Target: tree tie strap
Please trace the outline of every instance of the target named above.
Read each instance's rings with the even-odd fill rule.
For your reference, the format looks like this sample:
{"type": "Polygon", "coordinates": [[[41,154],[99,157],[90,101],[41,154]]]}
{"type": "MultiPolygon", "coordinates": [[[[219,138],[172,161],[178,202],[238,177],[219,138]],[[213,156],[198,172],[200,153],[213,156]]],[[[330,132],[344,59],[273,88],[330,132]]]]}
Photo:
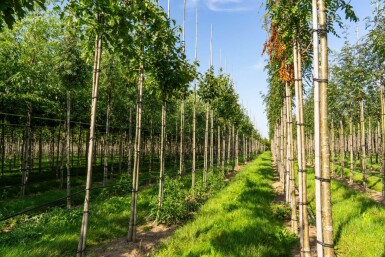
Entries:
{"type": "Polygon", "coordinates": [[[302,79],[294,79],[294,81],[302,81],[302,79]]]}
{"type": "Polygon", "coordinates": [[[304,126],[306,124],[297,122],[296,125],[299,126],[304,126]]]}
{"type": "Polygon", "coordinates": [[[313,31],[313,34],[315,32],[320,34],[318,35],[326,35],[327,33],[327,29],[323,28],[317,28],[319,29],[315,29],[311,30],[313,31]]]}
{"type": "Polygon", "coordinates": [[[298,205],[307,206],[309,204],[306,202],[298,202],[298,205]]]}
{"type": "Polygon", "coordinates": [[[311,251],[309,250],[301,250],[302,253],[311,253],[311,251]]]}
{"type": "Polygon", "coordinates": [[[299,168],[298,173],[306,173],[306,170],[300,169],[299,168]]]}
{"type": "Polygon", "coordinates": [[[101,69],[94,69],[95,74],[97,72],[101,72],[101,69]]]}
{"type": "Polygon", "coordinates": [[[317,78],[313,78],[314,81],[321,83],[328,83],[328,79],[317,78]]]}
{"type": "Polygon", "coordinates": [[[331,181],[331,179],[322,178],[322,177],[315,176],[315,179],[320,181],[323,182],[330,183],[331,181]]]}
{"type": "Polygon", "coordinates": [[[289,180],[291,181],[295,181],[294,177],[293,179],[291,178],[290,178],[289,180]]]}
{"type": "Polygon", "coordinates": [[[319,244],[325,247],[330,248],[334,248],[334,244],[329,244],[322,242],[318,240],[317,239],[317,244],[319,244]]]}

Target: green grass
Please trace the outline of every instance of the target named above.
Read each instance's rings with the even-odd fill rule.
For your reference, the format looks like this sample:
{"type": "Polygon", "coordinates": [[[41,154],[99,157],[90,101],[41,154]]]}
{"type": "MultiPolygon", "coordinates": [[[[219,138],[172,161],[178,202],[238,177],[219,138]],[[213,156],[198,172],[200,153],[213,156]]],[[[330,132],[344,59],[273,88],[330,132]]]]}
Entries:
{"type": "Polygon", "coordinates": [[[266,256],[270,257],[279,256],[290,256],[290,252],[297,239],[284,228],[279,205],[272,203],[275,197],[272,187],[273,179],[270,153],[263,153],[258,159],[247,166],[221,191],[202,206],[195,219],[176,231],[174,235],[163,243],[156,252],[155,256],[187,256],[191,257],[198,256],[237,256],[241,257],[266,256]]]}
{"type": "MultiPolygon", "coordinates": [[[[15,257],[26,256],[30,257],[53,256],[58,256],[62,257],[75,255],[80,232],[80,225],[82,217],[82,205],[75,208],[68,210],[59,207],[47,209],[45,212],[35,212],[31,214],[16,217],[5,222],[0,222],[0,229],[12,227],[12,231],[0,234],[0,256],[9,257],[15,257]]],[[[131,197],[130,190],[131,186],[121,186],[103,190],[92,191],[90,209],[87,243],[88,247],[103,245],[104,240],[127,236],[130,204],[131,197]]],[[[43,194],[16,200],[0,202],[1,206],[0,210],[8,213],[44,202],[63,195],[63,192],[57,191],[50,191],[43,194]]],[[[146,188],[141,187],[138,199],[138,208],[137,225],[145,224],[149,216],[152,202],[156,202],[158,191],[157,184],[146,188]]],[[[190,188],[191,184],[191,174],[184,176],[182,182],[186,188],[190,188]]],[[[197,172],[197,182],[202,180],[202,171],[197,172]]],[[[167,173],[172,176],[177,172],[170,167],[167,173]]],[[[85,200],[79,195],[79,201],[85,200]]],[[[141,174],[142,177],[146,176],[147,172],[141,174]]],[[[158,174],[154,170],[153,175],[158,174]]]]}
{"type": "MultiPolygon", "coordinates": [[[[385,209],[381,205],[370,199],[363,194],[352,189],[333,179],[331,184],[332,194],[332,210],[334,226],[334,238],[336,253],[341,257],[381,257],[385,256],[385,209]]],[[[315,211],[315,206],[314,169],[308,168],[308,199],[311,204],[311,208],[315,211]]]]}
{"type": "MultiPolygon", "coordinates": [[[[380,176],[379,169],[380,171],[380,165],[373,162],[372,166],[368,158],[367,160],[367,187],[370,189],[380,192],[382,191],[382,179],[380,176]],[[374,173],[370,172],[372,171],[376,172],[374,173]]],[[[360,162],[360,161],[355,160],[355,169],[353,173],[353,181],[358,184],[363,185],[363,175],[360,162]]],[[[347,180],[349,180],[351,174],[350,173],[350,159],[346,158],[345,157],[344,171],[344,175],[347,180]]],[[[334,168],[337,175],[338,176],[340,176],[341,172],[341,163],[340,159],[336,159],[335,161],[334,168]]]]}

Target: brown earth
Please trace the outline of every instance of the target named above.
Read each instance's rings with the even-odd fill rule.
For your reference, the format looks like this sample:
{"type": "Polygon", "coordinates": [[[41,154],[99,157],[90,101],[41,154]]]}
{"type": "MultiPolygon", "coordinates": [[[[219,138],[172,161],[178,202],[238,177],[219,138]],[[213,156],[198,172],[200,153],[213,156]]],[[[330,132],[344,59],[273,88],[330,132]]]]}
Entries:
{"type": "MultiPolygon", "coordinates": [[[[285,201],[284,188],[282,184],[278,179],[278,177],[275,178],[276,182],[272,185],[274,191],[276,194],[276,196],[274,200],[276,202],[280,202],[285,201]]],[[[316,249],[317,245],[316,240],[316,227],[311,224],[309,224],[309,235],[310,239],[311,257],[316,257],[317,255],[316,249]]],[[[292,256],[299,257],[301,256],[301,253],[300,244],[297,244],[292,250],[292,256]]],[[[291,224],[290,220],[285,220],[285,228],[289,231],[291,231],[291,224]]]]}

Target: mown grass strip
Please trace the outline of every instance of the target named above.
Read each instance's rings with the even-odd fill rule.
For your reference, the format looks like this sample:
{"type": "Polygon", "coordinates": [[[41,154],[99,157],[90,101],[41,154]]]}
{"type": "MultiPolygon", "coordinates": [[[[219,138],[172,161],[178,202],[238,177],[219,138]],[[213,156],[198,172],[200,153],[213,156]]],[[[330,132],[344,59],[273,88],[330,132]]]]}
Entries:
{"type": "MultiPolygon", "coordinates": [[[[334,228],[334,240],[336,247],[336,253],[341,257],[345,256],[348,257],[381,257],[385,256],[385,209],[381,205],[370,199],[362,193],[358,192],[336,180],[332,180],[331,188],[332,190],[332,205],[334,228]]],[[[315,210],[315,206],[314,169],[309,168],[308,185],[308,199],[313,210],[315,210]]]]}
{"type": "Polygon", "coordinates": [[[285,229],[282,220],[273,210],[277,208],[273,202],[275,195],[272,188],[273,176],[271,162],[271,153],[267,152],[260,155],[257,159],[247,166],[221,191],[202,206],[195,219],[176,231],[174,235],[163,243],[156,252],[154,256],[187,256],[191,257],[198,256],[237,256],[242,257],[267,256],[271,257],[278,256],[290,256],[290,252],[297,239],[285,229]]]}

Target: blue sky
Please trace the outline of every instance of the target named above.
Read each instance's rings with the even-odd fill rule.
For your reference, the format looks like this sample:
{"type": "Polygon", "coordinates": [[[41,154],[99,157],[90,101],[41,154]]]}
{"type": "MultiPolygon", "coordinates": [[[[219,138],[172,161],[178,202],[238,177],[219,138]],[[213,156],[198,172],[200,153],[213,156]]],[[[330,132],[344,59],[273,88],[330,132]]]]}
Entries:
{"type": "MultiPolygon", "coordinates": [[[[189,59],[194,60],[195,34],[195,12],[198,11],[198,58],[200,62],[200,71],[204,72],[209,66],[210,27],[213,26],[213,63],[216,68],[222,67],[231,74],[236,84],[236,90],[240,96],[240,101],[247,110],[258,131],[264,136],[268,137],[268,127],[261,93],[266,93],[268,86],[264,69],[266,57],[260,55],[267,35],[263,29],[264,1],[260,0],[187,0],[186,27],[186,52],[189,59]]],[[[364,18],[371,14],[373,7],[368,0],[352,0],[351,2],[357,15],[361,19],[358,23],[360,36],[365,35],[365,23],[364,18]]],[[[176,20],[180,26],[183,21],[183,0],[171,0],[171,18],[176,20]]],[[[342,45],[344,40],[329,35],[329,47],[334,50],[338,50],[342,45]]],[[[350,27],[349,31],[351,40],[355,43],[355,24],[347,23],[350,27]]],[[[167,9],[167,0],[159,0],[160,4],[167,9]]]]}

